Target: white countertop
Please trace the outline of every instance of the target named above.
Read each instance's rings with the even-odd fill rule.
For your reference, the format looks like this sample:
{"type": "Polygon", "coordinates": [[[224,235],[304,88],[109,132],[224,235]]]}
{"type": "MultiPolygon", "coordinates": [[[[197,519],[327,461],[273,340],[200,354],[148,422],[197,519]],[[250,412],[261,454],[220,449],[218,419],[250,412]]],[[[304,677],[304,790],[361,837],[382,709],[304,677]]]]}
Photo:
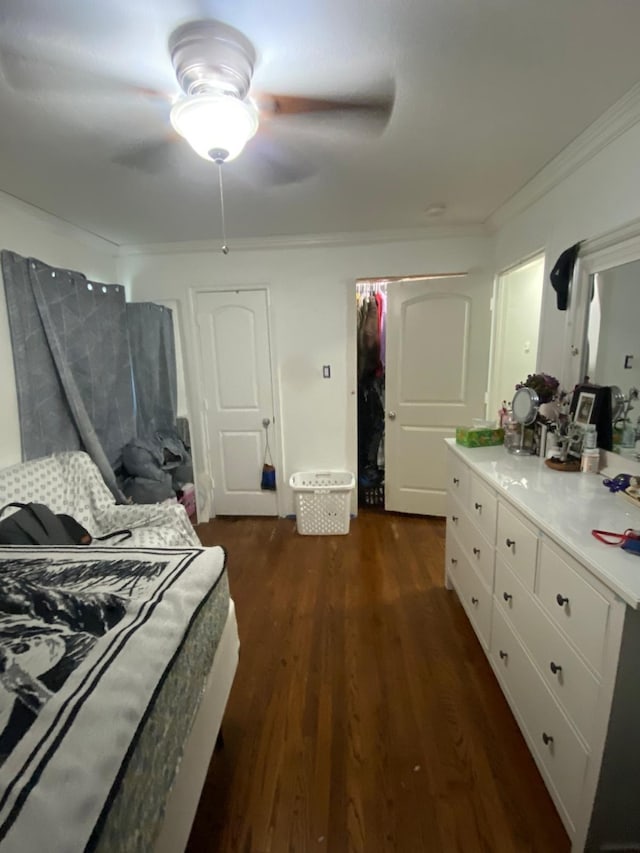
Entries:
{"type": "Polygon", "coordinates": [[[603,475],[555,471],[547,467],[539,456],[518,456],[507,452],[504,446],[469,448],[456,444],[455,439],[446,439],[448,446],[470,466],[472,470],[515,506],[525,512],[538,527],[562,547],[571,551],[600,580],[634,609],[640,609],[640,556],[623,551],[620,547],[606,546],[590,534],[593,528],[622,533],[627,528],[640,529],[640,508],[636,508],[620,495],[611,493],[602,483],[603,475]]]}

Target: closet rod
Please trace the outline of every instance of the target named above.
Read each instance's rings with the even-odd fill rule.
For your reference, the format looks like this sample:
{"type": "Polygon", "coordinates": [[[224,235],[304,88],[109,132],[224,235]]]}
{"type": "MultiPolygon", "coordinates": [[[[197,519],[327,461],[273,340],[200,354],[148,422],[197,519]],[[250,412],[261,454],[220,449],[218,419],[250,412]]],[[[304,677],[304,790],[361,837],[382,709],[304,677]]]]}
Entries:
{"type": "Polygon", "coordinates": [[[363,295],[372,294],[377,292],[386,293],[387,287],[385,282],[368,282],[358,281],[356,284],[356,294],[363,295]]]}

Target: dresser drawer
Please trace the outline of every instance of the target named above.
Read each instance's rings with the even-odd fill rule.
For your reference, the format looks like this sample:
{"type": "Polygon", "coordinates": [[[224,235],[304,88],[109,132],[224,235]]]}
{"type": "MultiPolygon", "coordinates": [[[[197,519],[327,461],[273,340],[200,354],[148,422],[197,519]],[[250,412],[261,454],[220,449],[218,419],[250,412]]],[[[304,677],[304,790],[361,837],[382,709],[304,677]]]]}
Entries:
{"type": "Polygon", "coordinates": [[[472,474],[470,482],[469,501],[469,514],[487,539],[494,545],[496,532],[497,500],[495,493],[476,476],[472,474]]]}
{"type": "Polygon", "coordinates": [[[455,529],[459,529],[461,516],[465,513],[456,497],[449,492],[447,494],[447,524],[455,529]]]}
{"type": "Polygon", "coordinates": [[[457,533],[459,540],[470,563],[477,571],[491,592],[493,589],[494,565],[495,552],[493,545],[489,544],[470,518],[466,515],[461,515],[457,524],[457,533]]]}
{"type": "Polygon", "coordinates": [[[537,592],[540,602],[553,621],[561,628],[596,672],[601,673],[610,602],[589,583],[575,561],[559,549],[544,541],[541,550],[541,554],[537,592]]]}
{"type": "Polygon", "coordinates": [[[488,649],[489,645],[492,603],[491,594],[465,556],[456,552],[455,543],[452,543],[450,561],[447,567],[451,579],[469,619],[484,648],[488,649]]]}
{"type": "Polygon", "coordinates": [[[528,655],[510,627],[500,609],[496,608],[493,615],[492,626],[491,657],[496,671],[512,704],[514,712],[535,755],[548,787],[571,834],[573,833],[578,816],[588,756],[586,748],[547,688],[528,655]]]}
{"type": "Polygon", "coordinates": [[[499,556],[496,560],[495,589],[495,600],[512,624],[550,690],[563,707],[587,744],[591,742],[591,732],[600,686],[599,682],[555,625],[551,621],[532,594],[528,592],[499,556]]]}
{"type": "Polygon", "coordinates": [[[456,566],[463,558],[463,551],[458,539],[448,523],[446,532],[445,551],[445,571],[447,578],[451,578],[452,573],[456,566]]]}
{"type": "Polygon", "coordinates": [[[461,505],[466,509],[468,505],[469,487],[471,476],[468,466],[461,460],[450,450],[448,456],[447,490],[458,499],[461,505]]]}
{"type": "Polygon", "coordinates": [[[500,502],[498,506],[497,517],[496,551],[509,565],[527,588],[533,591],[535,580],[536,562],[538,543],[538,535],[536,529],[526,521],[520,513],[500,502]]]}

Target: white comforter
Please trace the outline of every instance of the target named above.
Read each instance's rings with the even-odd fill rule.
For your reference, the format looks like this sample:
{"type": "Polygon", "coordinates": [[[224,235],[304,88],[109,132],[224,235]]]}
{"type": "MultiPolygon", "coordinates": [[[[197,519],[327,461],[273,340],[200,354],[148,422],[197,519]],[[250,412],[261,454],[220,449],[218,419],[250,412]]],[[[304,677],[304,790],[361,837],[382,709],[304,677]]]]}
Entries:
{"type": "Polygon", "coordinates": [[[0,850],[4,853],[72,853],[83,851],[155,691],[198,610],[199,605],[215,587],[224,569],[225,554],[222,548],[178,549],[44,548],[0,547],[0,698],[0,850]]]}

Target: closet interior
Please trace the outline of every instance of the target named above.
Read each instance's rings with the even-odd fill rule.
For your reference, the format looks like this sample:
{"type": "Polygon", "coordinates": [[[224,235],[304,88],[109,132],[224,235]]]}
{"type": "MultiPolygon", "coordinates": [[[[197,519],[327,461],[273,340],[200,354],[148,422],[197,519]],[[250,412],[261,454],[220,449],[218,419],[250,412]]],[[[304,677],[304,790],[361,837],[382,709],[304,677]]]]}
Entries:
{"type": "Polygon", "coordinates": [[[384,453],[385,406],[385,372],[387,285],[386,281],[376,280],[359,280],[356,284],[357,316],[357,378],[358,446],[358,493],[360,506],[384,507],[385,458],[384,453]]]}

